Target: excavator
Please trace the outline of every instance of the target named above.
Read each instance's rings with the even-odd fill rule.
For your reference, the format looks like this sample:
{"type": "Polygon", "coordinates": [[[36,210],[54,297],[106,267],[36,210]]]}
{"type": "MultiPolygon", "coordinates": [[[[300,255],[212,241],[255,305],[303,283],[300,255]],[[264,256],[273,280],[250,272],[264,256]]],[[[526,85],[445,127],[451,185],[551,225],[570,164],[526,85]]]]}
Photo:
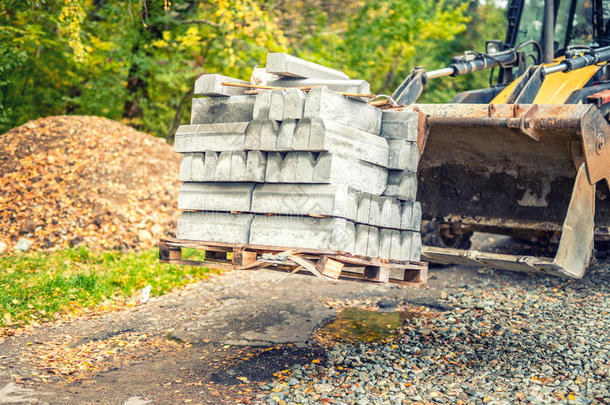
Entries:
{"type": "Polygon", "coordinates": [[[406,110],[420,111],[418,142],[420,152],[418,197],[425,222],[423,238],[426,243],[422,251],[422,259],[433,263],[470,265],[527,272],[552,274],[572,278],[581,278],[590,263],[595,243],[601,246],[610,240],[610,127],[608,122],[610,109],[610,0],[510,0],[507,7],[508,28],[505,40],[486,41],[485,52],[468,52],[455,58],[448,67],[434,70],[415,68],[391,96],[392,102],[406,110]],[[469,250],[472,232],[484,232],[550,241],[559,238],[555,256],[495,253],[469,250]],[[418,104],[417,100],[430,80],[480,71],[490,69],[490,87],[462,92],[447,104],[418,104]]]}

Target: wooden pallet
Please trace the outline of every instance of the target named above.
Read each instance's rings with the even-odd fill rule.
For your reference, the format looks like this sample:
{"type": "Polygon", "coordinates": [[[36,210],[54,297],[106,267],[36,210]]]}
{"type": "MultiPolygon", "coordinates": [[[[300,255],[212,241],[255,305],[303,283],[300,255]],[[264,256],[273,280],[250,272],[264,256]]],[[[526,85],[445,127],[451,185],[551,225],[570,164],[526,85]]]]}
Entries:
{"type": "Polygon", "coordinates": [[[418,262],[398,261],[360,256],[336,250],[306,249],[273,246],[238,244],[215,242],[191,241],[165,238],[160,240],[159,247],[159,261],[166,263],[201,266],[229,270],[252,270],[266,268],[291,273],[310,274],[329,281],[336,281],[342,279],[356,280],[382,283],[387,282],[405,284],[422,283],[426,282],[428,273],[428,265],[424,262],[418,262]],[[187,260],[182,258],[182,248],[205,250],[205,261],[187,260]]]}

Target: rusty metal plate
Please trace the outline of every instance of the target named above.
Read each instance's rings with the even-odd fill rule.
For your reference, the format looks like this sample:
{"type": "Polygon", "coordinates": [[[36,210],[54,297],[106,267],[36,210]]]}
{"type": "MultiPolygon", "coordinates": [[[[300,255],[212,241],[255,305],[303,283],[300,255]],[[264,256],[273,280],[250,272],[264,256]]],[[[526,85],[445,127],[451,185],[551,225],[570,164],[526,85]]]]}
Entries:
{"type": "MultiPolygon", "coordinates": [[[[561,230],[569,204],[578,164],[585,160],[592,182],[609,177],[610,167],[607,146],[602,147],[601,154],[594,151],[592,128],[607,134],[609,126],[595,107],[590,105],[549,105],[417,104],[417,109],[426,115],[429,133],[418,171],[418,198],[421,202],[424,217],[445,222],[458,221],[470,225],[480,224],[508,231],[515,228],[548,232],[561,230]]],[[[605,186],[600,188],[596,219],[597,230],[610,227],[610,205],[606,202],[610,196],[605,186]]]]}

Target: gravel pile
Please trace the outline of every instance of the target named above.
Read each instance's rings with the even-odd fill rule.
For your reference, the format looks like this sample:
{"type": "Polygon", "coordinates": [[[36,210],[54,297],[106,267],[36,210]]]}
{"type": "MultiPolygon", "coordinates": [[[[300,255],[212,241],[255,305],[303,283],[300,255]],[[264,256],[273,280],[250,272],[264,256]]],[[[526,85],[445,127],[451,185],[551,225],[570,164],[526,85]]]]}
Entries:
{"type": "Polygon", "coordinates": [[[165,231],[174,229],[176,217],[175,200],[179,185],[175,178],[179,165],[179,157],[165,141],[108,119],[94,116],[56,116],[34,120],[0,135],[0,241],[0,254],[4,249],[59,248],[83,244],[96,249],[149,247],[154,246],[165,231]]]}
{"type": "Polygon", "coordinates": [[[422,317],[405,320],[399,339],[387,343],[355,344],[337,343],[326,349],[327,361],[317,364],[295,365],[267,387],[268,391],[258,399],[266,403],[329,403],[338,404],[459,403],[610,403],[609,377],[610,373],[610,302],[608,298],[610,275],[606,267],[590,269],[584,281],[563,281],[557,278],[536,276],[518,276],[499,274],[495,279],[484,276],[470,284],[459,286],[443,295],[441,301],[452,309],[433,317],[422,317]]]}

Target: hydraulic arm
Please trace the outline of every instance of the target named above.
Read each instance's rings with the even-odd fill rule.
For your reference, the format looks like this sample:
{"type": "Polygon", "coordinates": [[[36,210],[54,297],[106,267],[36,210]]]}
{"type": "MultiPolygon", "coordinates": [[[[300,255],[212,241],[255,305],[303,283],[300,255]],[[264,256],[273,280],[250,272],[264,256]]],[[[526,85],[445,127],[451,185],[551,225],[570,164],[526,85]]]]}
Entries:
{"type": "MultiPolygon", "coordinates": [[[[491,54],[468,52],[461,56],[455,58],[453,63],[447,67],[427,72],[422,68],[414,68],[409,75],[393,93],[392,98],[399,104],[409,105],[417,101],[429,79],[448,76],[452,77],[498,67],[505,69],[519,68],[524,59],[520,52],[514,49],[510,49],[502,52],[491,54]]],[[[509,100],[524,103],[531,103],[547,75],[560,72],[566,72],[610,61],[610,46],[596,49],[585,47],[576,47],[566,51],[565,59],[555,65],[534,65],[523,75],[509,100]]]]}

